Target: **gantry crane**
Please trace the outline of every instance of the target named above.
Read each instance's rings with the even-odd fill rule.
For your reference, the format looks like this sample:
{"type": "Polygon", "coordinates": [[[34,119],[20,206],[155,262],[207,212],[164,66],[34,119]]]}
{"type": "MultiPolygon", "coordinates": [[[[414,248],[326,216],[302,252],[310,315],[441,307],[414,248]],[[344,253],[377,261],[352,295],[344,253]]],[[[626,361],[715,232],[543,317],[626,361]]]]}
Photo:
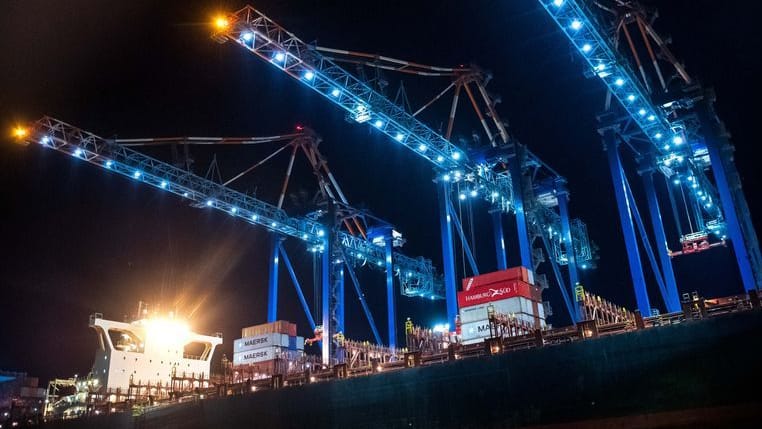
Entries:
{"type": "Polygon", "coordinates": [[[651,309],[638,246],[638,234],[646,252],[668,312],[680,310],[680,302],[671,257],[705,250],[731,240],[744,289],[748,291],[762,287],[762,260],[757,237],[732,154],[734,150],[722,123],[714,111],[715,95],[691,77],[653,27],[657,14],[636,1],[622,0],[586,2],[581,0],[539,0],[542,5],[585,61],[585,73],[602,81],[608,89],[606,111],[599,116],[600,132],[607,152],[638,308],[646,315],[651,309]],[[651,246],[623,167],[619,147],[625,145],[635,154],[642,178],[656,246],[651,246]],[[665,179],[667,191],[682,249],[676,252],[670,252],[653,176],[659,172],[665,179]],[[673,75],[664,75],[663,64],[675,71],[673,75]],[[640,59],[646,55],[650,63],[640,59]],[[680,201],[685,210],[681,215],[680,201]]]}
{"type": "MultiPolygon", "coordinates": [[[[286,266],[310,325],[314,330],[316,325],[282,242],[282,237],[292,237],[304,242],[310,251],[321,256],[321,313],[324,321],[334,319],[339,332],[344,330],[344,266],[349,274],[376,340],[380,345],[381,339],[354,270],[361,266],[378,267],[386,270],[387,282],[392,282],[396,273],[404,295],[429,299],[441,298],[442,283],[430,260],[421,257],[411,258],[393,250],[394,245],[401,245],[402,239],[388,223],[378,222],[374,231],[366,222],[368,215],[351,208],[317,148],[315,135],[309,132],[275,137],[234,139],[207,138],[134,139],[108,140],[51,117],[44,117],[30,126],[16,129],[16,136],[26,144],[34,143],[178,196],[197,207],[215,209],[251,224],[263,227],[277,235],[272,241],[268,307],[268,321],[277,318],[278,266],[281,256],[286,266]],[[222,183],[200,177],[187,170],[161,161],[130,148],[134,146],[173,144],[253,144],[285,140],[287,144],[275,151],[275,155],[290,146],[293,155],[299,147],[304,151],[318,177],[320,192],[330,196],[330,203],[340,206],[332,211],[339,216],[320,223],[319,216],[291,217],[282,208],[283,198],[293,165],[293,156],[289,161],[286,177],[277,206],[232,189],[228,185],[242,175],[222,183]],[[345,225],[346,231],[334,227],[336,218],[345,225]]],[[[394,296],[388,300],[393,310],[394,296]]],[[[328,356],[323,354],[324,362],[329,363],[328,356]]],[[[258,162],[245,173],[262,164],[258,162]]],[[[323,341],[323,350],[330,341],[323,341]]]]}
{"type": "Polygon", "coordinates": [[[427,161],[437,172],[436,182],[439,195],[444,277],[448,321],[453,327],[457,310],[453,227],[460,237],[473,274],[478,274],[478,268],[452,204],[453,190],[458,189],[457,200],[474,199],[486,200],[493,215],[498,269],[507,266],[502,226],[502,214],[510,212],[515,215],[521,265],[534,268],[540,259],[533,253],[531,237],[541,237],[549,253],[559,257],[550,259],[573,323],[579,316],[570,300],[570,293],[577,281],[577,262],[593,260],[584,223],[570,221],[567,203],[568,194],[563,177],[556,175],[541,194],[534,196],[535,184],[526,182],[525,173],[533,165],[542,168],[548,167],[517,141],[511,138],[494,108],[495,101],[488,96],[485,88],[489,78],[477,68],[458,68],[436,67],[392,58],[319,47],[309,45],[251,6],[247,6],[237,12],[216,19],[213,38],[222,43],[230,41],[253,53],[344,110],[351,121],[368,125],[389,137],[393,142],[403,145],[427,161]],[[322,54],[355,56],[355,64],[377,64],[380,60],[384,69],[431,76],[450,76],[455,79],[447,88],[416,112],[408,111],[338,65],[334,57],[322,54]],[[469,153],[451,142],[452,125],[461,89],[465,91],[471,102],[493,150],[469,153]],[[455,91],[447,130],[443,136],[415,117],[452,87],[455,91]],[[568,266],[570,285],[566,287],[557,267],[558,263],[568,266]],[[470,84],[474,86],[485,102],[486,116],[479,108],[470,84]],[[558,205],[560,214],[550,209],[558,205]]]}

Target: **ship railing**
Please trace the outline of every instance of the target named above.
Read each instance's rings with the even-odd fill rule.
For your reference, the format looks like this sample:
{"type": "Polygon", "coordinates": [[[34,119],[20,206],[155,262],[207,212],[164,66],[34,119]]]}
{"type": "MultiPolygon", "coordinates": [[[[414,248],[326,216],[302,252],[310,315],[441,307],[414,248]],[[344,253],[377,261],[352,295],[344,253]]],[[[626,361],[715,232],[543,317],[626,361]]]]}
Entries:
{"type": "Polygon", "coordinates": [[[685,321],[686,317],[685,313],[682,311],[677,311],[679,312],[674,312],[662,314],[655,316],[644,318],[644,323],[646,328],[670,325],[677,324],[681,323],[685,321]]]}
{"type": "Polygon", "coordinates": [[[599,336],[604,336],[615,335],[636,329],[635,325],[632,321],[628,320],[626,321],[611,323],[603,324],[598,326],[598,332],[599,336]]]}

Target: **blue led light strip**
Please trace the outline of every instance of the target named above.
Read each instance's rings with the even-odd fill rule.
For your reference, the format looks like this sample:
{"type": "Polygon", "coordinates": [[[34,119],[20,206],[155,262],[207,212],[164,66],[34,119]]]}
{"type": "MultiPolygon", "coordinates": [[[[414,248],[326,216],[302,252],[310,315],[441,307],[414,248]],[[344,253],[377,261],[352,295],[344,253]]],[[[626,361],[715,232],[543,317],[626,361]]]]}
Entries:
{"type": "Polygon", "coordinates": [[[394,141],[405,146],[432,164],[440,171],[445,172],[460,169],[477,190],[480,196],[506,212],[511,209],[512,187],[510,175],[506,172],[496,172],[477,163],[469,161],[463,151],[414,117],[322,55],[276,23],[249,5],[229,17],[227,30],[214,36],[218,39],[232,41],[263,59],[341,108],[358,123],[366,123],[389,137],[394,141]]]}

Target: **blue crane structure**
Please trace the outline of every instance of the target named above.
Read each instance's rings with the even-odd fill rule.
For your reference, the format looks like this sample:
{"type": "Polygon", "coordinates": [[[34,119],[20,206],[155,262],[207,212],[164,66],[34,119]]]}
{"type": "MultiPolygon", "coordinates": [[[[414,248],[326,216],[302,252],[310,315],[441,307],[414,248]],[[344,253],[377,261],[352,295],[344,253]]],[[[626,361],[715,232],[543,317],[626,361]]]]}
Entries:
{"type": "MultiPolygon", "coordinates": [[[[452,200],[486,201],[493,218],[497,269],[504,269],[507,265],[502,216],[507,212],[515,215],[521,266],[535,268],[544,260],[541,249],[533,249],[533,241],[540,240],[545,250],[573,323],[581,317],[571,295],[577,281],[577,264],[591,265],[595,259],[583,221],[569,219],[568,194],[565,180],[515,139],[511,138],[494,108],[495,103],[484,88],[491,77],[475,68],[449,68],[429,66],[361,53],[354,63],[369,64],[368,57],[383,61],[382,68],[427,76],[451,76],[454,80],[447,88],[416,112],[410,112],[338,65],[335,59],[324,54],[352,53],[309,45],[251,6],[247,6],[234,13],[216,19],[213,38],[222,43],[230,41],[251,52],[345,111],[350,121],[367,125],[426,160],[436,171],[436,186],[439,196],[441,234],[443,253],[444,285],[448,323],[454,323],[457,315],[455,252],[455,239],[459,238],[472,273],[478,275],[479,269],[452,200]],[[450,142],[453,122],[461,89],[466,92],[487,135],[491,147],[486,150],[469,152],[450,142]],[[455,87],[447,132],[441,135],[418,119],[415,115],[455,87]],[[470,85],[474,86],[483,99],[488,114],[482,114],[470,85]],[[567,265],[569,280],[568,288],[561,272],[559,265],[567,265]]],[[[394,326],[389,325],[389,345],[395,346],[394,326]]],[[[331,325],[326,318],[323,323],[325,329],[331,325]]],[[[390,307],[389,321],[394,318],[390,307]]],[[[394,287],[389,282],[386,287],[390,290],[394,287]]]]}
{"type": "MultiPolygon", "coordinates": [[[[392,249],[402,243],[402,237],[388,224],[380,220],[372,229],[356,221],[359,216],[364,220],[369,216],[350,207],[316,147],[314,135],[309,132],[266,138],[223,139],[217,138],[145,139],[112,140],[103,138],[51,117],[42,117],[23,134],[23,142],[38,144],[139,182],[176,195],[200,208],[216,209],[247,223],[265,228],[274,234],[271,249],[268,305],[268,321],[277,318],[278,268],[281,259],[286,267],[311,328],[316,329],[315,320],[306,301],[293,267],[282,243],[283,238],[292,237],[304,243],[310,251],[320,256],[321,312],[324,320],[334,318],[339,333],[344,330],[344,268],[346,268],[376,341],[382,342],[355,271],[361,266],[378,267],[386,270],[386,277],[399,277],[402,294],[413,297],[441,298],[442,281],[429,259],[409,257],[392,249]],[[199,176],[187,170],[146,155],[130,147],[173,143],[198,144],[252,144],[284,140],[290,142],[247,170],[244,174],[289,146],[293,148],[286,177],[277,206],[230,188],[228,184],[242,175],[240,174],[222,184],[199,176]],[[320,183],[320,192],[327,194],[334,212],[352,233],[335,227],[333,219],[321,222],[316,219],[320,216],[291,217],[282,208],[283,197],[293,165],[293,156],[301,147],[312,164],[320,183]]],[[[332,340],[323,335],[324,363],[330,362],[324,350],[332,340]]]]}
{"type": "Polygon", "coordinates": [[[637,237],[646,253],[666,308],[670,312],[680,310],[679,294],[671,257],[702,251],[731,241],[745,292],[760,288],[762,284],[762,258],[756,233],[733,159],[733,147],[722,123],[714,111],[715,95],[691,77],[669,49],[665,41],[651,25],[658,14],[635,1],[540,0],[540,4],[567,37],[584,60],[586,75],[600,79],[608,89],[607,111],[599,116],[599,129],[608,158],[638,309],[646,315],[651,309],[637,237]],[[651,245],[623,166],[620,151],[624,144],[636,155],[656,246],[651,245]],[[669,250],[669,240],[663,222],[654,176],[658,172],[664,178],[673,218],[682,249],[675,252],[669,250]],[[660,63],[666,63],[674,70],[674,76],[665,76],[660,63]],[[640,33],[640,38],[632,36],[631,32],[640,33]],[[686,213],[680,213],[681,202],[686,213]],[[645,55],[651,62],[640,60],[645,55]]]}

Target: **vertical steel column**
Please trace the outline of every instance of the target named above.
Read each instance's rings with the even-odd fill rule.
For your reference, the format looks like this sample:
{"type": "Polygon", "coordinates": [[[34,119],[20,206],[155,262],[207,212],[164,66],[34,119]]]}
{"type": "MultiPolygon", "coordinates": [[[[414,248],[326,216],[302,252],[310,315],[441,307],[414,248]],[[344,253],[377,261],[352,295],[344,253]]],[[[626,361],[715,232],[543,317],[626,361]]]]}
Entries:
{"type": "MultiPolygon", "coordinates": [[[[750,253],[746,246],[751,244],[753,253],[756,249],[756,234],[750,222],[750,243],[746,243],[739,218],[737,203],[734,199],[729,174],[724,163],[723,150],[731,148],[725,136],[726,132],[714,113],[711,104],[714,100],[714,94],[708,90],[705,99],[700,105],[698,109],[702,127],[706,130],[705,134],[705,142],[709,155],[713,174],[715,179],[721,202],[727,230],[727,234],[731,240],[745,291],[749,291],[757,288],[751,263],[750,253]]],[[[740,180],[732,184],[744,199],[740,186],[740,180]]]]}
{"type": "Polygon", "coordinates": [[[671,260],[668,251],[668,244],[664,228],[653,177],[654,169],[649,169],[642,173],[643,181],[648,204],[651,221],[654,230],[655,246],[659,256],[666,290],[668,298],[664,301],[668,312],[675,312],[680,311],[680,303],[678,290],[671,260]]]}
{"type": "Polygon", "coordinates": [[[338,263],[334,263],[335,272],[334,273],[335,278],[333,279],[336,285],[335,287],[336,295],[336,304],[337,324],[336,331],[344,333],[345,331],[345,290],[344,271],[343,264],[339,261],[338,263]]]}
{"type": "Polygon", "coordinates": [[[516,153],[509,161],[509,168],[513,186],[513,203],[516,221],[521,265],[529,269],[533,268],[531,253],[531,248],[526,221],[526,216],[524,212],[523,183],[522,167],[521,162],[520,150],[518,147],[516,153]]]}
{"type": "MultiPolygon", "coordinates": [[[[557,183],[560,188],[557,197],[562,228],[563,240],[566,244],[567,264],[569,275],[569,286],[573,297],[574,291],[579,282],[574,244],[573,244],[570,225],[568,202],[568,193],[563,183],[557,183]]],[[[579,306],[575,304],[574,309],[574,314],[571,315],[577,322],[582,321],[579,306]]],[[[548,258],[553,259],[552,255],[548,258]]]]}
{"type": "Polygon", "coordinates": [[[645,282],[637,239],[633,223],[631,210],[626,192],[625,178],[618,149],[618,136],[612,128],[606,128],[603,132],[604,147],[607,152],[617,205],[629,263],[630,272],[633,283],[637,305],[642,315],[646,317],[650,315],[651,308],[645,282]]]}
{"type": "Polygon", "coordinates": [[[501,210],[497,209],[490,210],[493,226],[494,241],[496,253],[497,265],[497,270],[503,270],[507,269],[507,260],[503,227],[501,210]]]}
{"type": "Polygon", "coordinates": [[[563,299],[573,325],[576,325],[577,322],[575,318],[579,310],[576,308],[579,307],[574,292],[574,287],[570,288],[572,290],[571,299],[567,289],[556,259],[553,256],[552,249],[548,241],[548,238],[543,234],[540,235],[554,275],[558,284],[563,299]],[[572,298],[575,298],[574,302],[572,298]]]}
{"type": "Polygon", "coordinates": [[[441,179],[437,179],[439,198],[440,224],[443,256],[443,263],[444,281],[447,311],[447,321],[451,326],[455,326],[455,318],[458,312],[457,298],[456,291],[454,245],[451,221],[448,208],[450,205],[450,187],[449,183],[441,179]]]}
{"type": "Polygon", "coordinates": [[[330,306],[331,300],[331,284],[330,280],[331,250],[331,235],[333,235],[332,227],[327,234],[323,244],[324,248],[321,254],[321,293],[322,323],[323,327],[322,336],[322,362],[326,365],[330,365],[332,339],[333,333],[331,327],[331,310],[330,306]]]}
{"type": "Polygon", "coordinates": [[[387,320],[388,334],[388,344],[390,348],[396,348],[396,312],[394,282],[394,271],[392,255],[393,243],[392,229],[388,228],[384,236],[386,275],[387,320]]]}
{"type": "Polygon", "coordinates": [[[745,291],[756,289],[754,278],[743,235],[740,226],[739,221],[727,178],[725,168],[722,162],[722,155],[719,149],[714,142],[707,140],[706,144],[710,157],[713,174],[714,175],[722,206],[728,235],[731,240],[745,291]]]}
{"type": "Polygon", "coordinates": [[[270,249],[268,293],[267,322],[270,323],[277,320],[278,285],[279,252],[279,248],[282,237],[273,232],[271,235],[270,249]]]}

